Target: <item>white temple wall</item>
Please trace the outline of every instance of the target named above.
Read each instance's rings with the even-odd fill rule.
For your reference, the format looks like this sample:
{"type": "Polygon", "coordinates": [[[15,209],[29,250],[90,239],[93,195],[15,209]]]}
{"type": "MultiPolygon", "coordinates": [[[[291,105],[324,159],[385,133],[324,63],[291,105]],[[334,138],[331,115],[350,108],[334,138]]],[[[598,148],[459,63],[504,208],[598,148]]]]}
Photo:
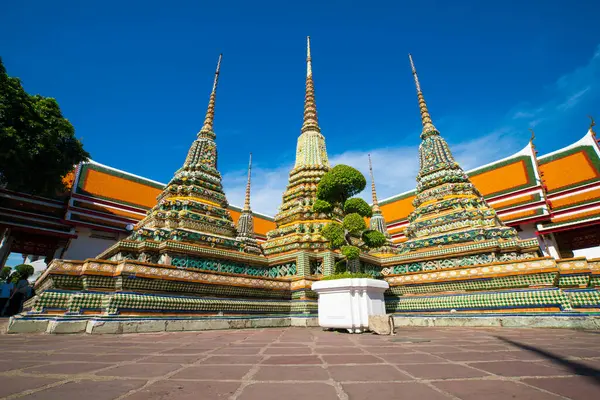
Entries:
{"type": "Polygon", "coordinates": [[[69,260],[82,260],[95,257],[106,249],[127,236],[125,233],[115,233],[96,230],[85,227],[78,226],[76,229],[77,234],[77,238],[72,239],[62,258],[69,260]]]}
{"type": "Polygon", "coordinates": [[[522,224],[518,226],[521,230],[518,234],[519,237],[524,240],[526,239],[530,239],[537,238],[536,231],[537,233],[536,225],[532,223],[528,223],[530,224],[522,224]]]}

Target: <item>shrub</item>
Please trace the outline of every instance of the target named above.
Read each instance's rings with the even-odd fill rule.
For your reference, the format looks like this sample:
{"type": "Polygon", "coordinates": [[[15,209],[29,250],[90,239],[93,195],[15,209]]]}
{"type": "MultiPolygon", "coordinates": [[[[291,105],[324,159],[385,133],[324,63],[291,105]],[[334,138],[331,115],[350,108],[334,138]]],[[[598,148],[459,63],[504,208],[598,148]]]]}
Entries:
{"type": "Polygon", "coordinates": [[[360,254],[360,250],[358,247],[350,245],[346,245],[348,246],[343,246],[341,249],[342,254],[346,256],[348,260],[350,260],[358,258],[360,254]]]}
{"type": "Polygon", "coordinates": [[[372,217],[372,210],[370,206],[367,202],[360,198],[349,198],[344,204],[344,212],[347,214],[356,213],[363,217],[372,217]]]}
{"type": "Polygon", "coordinates": [[[337,223],[329,223],[322,229],[321,234],[330,242],[330,246],[332,249],[336,249],[346,244],[345,234],[344,229],[341,224],[337,223]]]}
{"type": "Polygon", "coordinates": [[[366,229],[366,224],[362,216],[356,213],[352,213],[345,216],[342,224],[343,228],[351,234],[356,235],[360,235],[360,233],[366,229]]]}
{"type": "Polygon", "coordinates": [[[355,194],[359,193],[366,187],[366,180],[362,174],[358,170],[346,165],[337,165],[325,174],[321,179],[317,188],[317,198],[332,203],[344,203],[349,198],[355,194]]]}
{"type": "Polygon", "coordinates": [[[7,266],[5,267],[3,267],[0,271],[0,281],[7,281],[7,280],[10,276],[12,272],[12,268],[7,266]]]}
{"type": "Polygon", "coordinates": [[[330,213],[333,209],[333,208],[332,204],[327,201],[319,199],[318,199],[314,202],[313,207],[313,211],[317,213],[326,213],[326,214],[330,213]]]}
{"type": "Polygon", "coordinates": [[[14,267],[15,271],[19,273],[27,279],[29,277],[33,274],[35,270],[34,270],[33,266],[26,264],[21,264],[14,267]]]}
{"type": "Polygon", "coordinates": [[[340,217],[337,213],[337,209],[341,209],[343,218],[342,223],[330,223],[322,229],[322,236],[327,239],[332,249],[340,249],[346,260],[338,261],[335,265],[335,271],[336,275],[349,269],[354,270],[358,268],[356,261],[359,257],[361,249],[354,245],[362,241],[361,247],[368,248],[374,248],[381,247],[386,241],[385,236],[378,232],[368,231],[364,218],[372,216],[372,209],[365,201],[359,198],[351,198],[352,196],[361,192],[366,186],[366,179],[358,170],[346,165],[337,165],[322,176],[317,187],[317,199],[312,206],[313,212],[329,214],[331,218],[336,219],[340,217]],[[330,215],[335,208],[337,215],[330,215]],[[352,263],[347,262],[354,259],[352,263]]]}
{"type": "Polygon", "coordinates": [[[386,237],[381,232],[374,230],[365,230],[362,235],[362,239],[366,246],[370,248],[378,248],[382,246],[386,243],[386,237]]]}
{"type": "Polygon", "coordinates": [[[337,275],[343,273],[347,271],[347,264],[346,260],[340,260],[336,262],[334,268],[334,275],[337,275]]]}

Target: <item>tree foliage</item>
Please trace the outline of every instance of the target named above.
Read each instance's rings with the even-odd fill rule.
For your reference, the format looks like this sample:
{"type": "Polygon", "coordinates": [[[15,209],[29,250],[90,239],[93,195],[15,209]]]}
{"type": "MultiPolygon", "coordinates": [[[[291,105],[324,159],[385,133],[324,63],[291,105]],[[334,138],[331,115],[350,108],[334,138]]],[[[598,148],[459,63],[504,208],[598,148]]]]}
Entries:
{"type": "Polygon", "coordinates": [[[53,196],[64,190],[63,177],[73,170],[74,165],[89,158],[89,154],[84,150],[81,142],[76,138],[74,129],[70,122],[64,118],[56,100],[38,95],[29,95],[22,86],[19,78],[9,77],[0,58],[0,185],[12,190],[47,196],[53,196]]]}
{"type": "Polygon", "coordinates": [[[360,249],[357,247],[352,245],[348,245],[346,246],[342,246],[341,251],[343,255],[345,255],[348,260],[352,260],[358,258],[360,254],[360,249]]]}
{"type": "Polygon", "coordinates": [[[359,198],[350,197],[361,192],[366,187],[366,179],[358,170],[346,165],[337,165],[323,175],[317,187],[317,199],[313,205],[313,212],[328,214],[330,218],[337,220],[342,219],[341,223],[333,222],[326,225],[322,231],[323,237],[327,239],[332,249],[340,249],[346,259],[337,262],[335,266],[335,273],[340,274],[347,271],[349,265],[352,272],[359,272],[356,261],[349,263],[350,260],[358,260],[361,250],[380,247],[385,243],[386,239],[384,235],[376,231],[367,230],[365,218],[372,216],[372,209],[365,201],[359,198]]]}
{"type": "Polygon", "coordinates": [[[20,280],[23,279],[28,279],[34,272],[34,267],[28,264],[21,264],[14,267],[14,272],[10,275],[9,282],[16,283],[20,280]]]}
{"type": "Polygon", "coordinates": [[[366,230],[366,225],[365,221],[363,217],[356,213],[348,214],[344,217],[342,227],[348,232],[353,235],[360,235],[362,231],[366,230]]]}
{"type": "Polygon", "coordinates": [[[331,248],[336,249],[346,244],[345,233],[344,229],[341,224],[337,223],[329,223],[322,229],[321,233],[330,243],[331,248]]]}
{"type": "Polygon", "coordinates": [[[0,282],[4,282],[8,279],[12,272],[12,268],[7,266],[4,266],[0,271],[0,282]]]}
{"type": "Polygon", "coordinates": [[[356,194],[361,192],[366,187],[366,180],[362,174],[358,170],[346,165],[337,165],[327,172],[320,180],[317,190],[317,198],[332,203],[344,203],[347,199],[356,194]]]}
{"type": "Polygon", "coordinates": [[[356,213],[363,217],[372,217],[372,210],[370,206],[367,202],[360,198],[351,198],[346,200],[344,204],[344,212],[347,214],[356,213]]]}
{"type": "Polygon", "coordinates": [[[366,246],[370,248],[378,248],[382,246],[386,243],[386,239],[385,235],[378,231],[374,230],[367,230],[362,233],[362,239],[366,246]]]}
{"type": "Polygon", "coordinates": [[[333,209],[333,208],[332,204],[327,201],[319,199],[318,199],[314,202],[313,206],[313,210],[318,213],[331,213],[333,209]]]}

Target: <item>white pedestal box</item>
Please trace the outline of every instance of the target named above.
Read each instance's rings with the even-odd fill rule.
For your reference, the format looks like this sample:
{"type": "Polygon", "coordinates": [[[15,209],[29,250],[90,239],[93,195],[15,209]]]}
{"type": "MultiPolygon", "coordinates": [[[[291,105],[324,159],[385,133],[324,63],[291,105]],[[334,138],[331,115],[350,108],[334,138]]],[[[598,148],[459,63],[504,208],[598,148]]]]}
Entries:
{"type": "Polygon", "coordinates": [[[318,319],[320,327],[329,328],[346,329],[352,333],[359,333],[368,329],[369,315],[379,315],[386,314],[384,298],[384,291],[390,287],[386,281],[366,278],[348,278],[342,279],[318,281],[312,284],[312,290],[318,293],[318,319]]]}

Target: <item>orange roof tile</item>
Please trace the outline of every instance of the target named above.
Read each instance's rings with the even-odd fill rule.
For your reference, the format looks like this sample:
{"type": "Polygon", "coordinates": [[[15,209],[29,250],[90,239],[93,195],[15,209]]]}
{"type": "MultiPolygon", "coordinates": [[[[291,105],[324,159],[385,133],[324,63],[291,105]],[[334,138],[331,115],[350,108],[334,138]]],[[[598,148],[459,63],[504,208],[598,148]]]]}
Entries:
{"type": "Polygon", "coordinates": [[[569,206],[587,202],[595,200],[600,200],[600,188],[595,189],[587,191],[582,193],[570,195],[557,199],[551,200],[552,209],[556,209],[565,208],[569,206]]]}
{"type": "Polygon", "coordinates": [[[599,173],[592,163],[584,149],[561,158],[556,159],[540,165],[539,169],[543,173],[543,177],[547,187],[548,191],[554,191],[564,187],[568,187],[581,182],[585,182],[599,177],[599,173]]]}
{"type": "Polygon", "coordinates": [[[139,183],[90,168],[88,168],[82,188],[83,191],[90,195],[94,195],[100,198],[106,198],[113,199],[119,202],[138,205],[147,208],[153,207],[156,203],[157,196],[161,193],[161,189],[139,183]]]}
{"type": "Polygon", "coordinates": [[[527,184],[529,180],[525,163],[523,159],[500,167],[488,170],[482,173],[470,176],[471,181],[484,196],[496,193],[501,192],[527,184]]]}
{"type": "Polygon", "coordinates": [[[581,218],[593,216],[598,215],[600,215],[600,209],[595,209],[597,210],[592,210],[584,212],[564,215],[562,216],[556,216],[552,218],[552,222],[555,223],[559,222],[563,223],[568,221],[581,219],[581,218]]]}
{"type": "Polygon", "coordinates": [[[410,213],[414,210],[412,203],[416,195],[412,195],[389,203],[380,205],[381,210],[385,220],[387,224],[397,221],[406,219],[410,213]]]}

